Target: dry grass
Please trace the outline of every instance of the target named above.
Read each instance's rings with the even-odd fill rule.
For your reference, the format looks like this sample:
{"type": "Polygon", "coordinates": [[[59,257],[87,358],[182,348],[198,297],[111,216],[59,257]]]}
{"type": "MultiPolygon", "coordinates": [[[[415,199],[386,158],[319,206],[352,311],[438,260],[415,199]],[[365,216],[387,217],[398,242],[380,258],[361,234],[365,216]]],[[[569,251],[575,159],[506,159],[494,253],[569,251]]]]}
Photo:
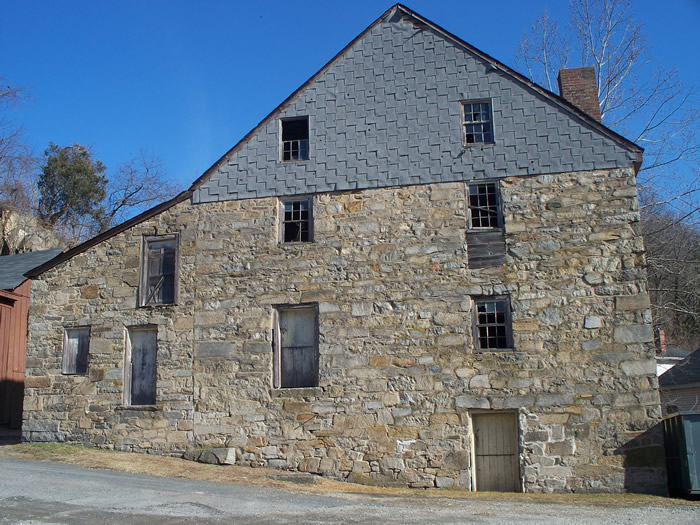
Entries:
{"type": "Polygon", "coordinates": [[[700,507],[700,502],[634,494],[530,494],[471,492],[456,490],[425,490],[369,486],[338,482],[321,477],[313,477],[313,484],[299,484],[294,481],[295,473],[240,466],[218,466],[197,463],[177,458],[102,450],[62,444],[19,444],[0,447],[0,457],[7,457],[68,463],[76,466],[166,477],[182,478],[238,485],[279,488],[306,493],[341,493],[414,498],[418,496],[428,498],[506,500],[534,503],[551,503],[585,505],[621,508],[647,506],[691,506],[700,507]]]}

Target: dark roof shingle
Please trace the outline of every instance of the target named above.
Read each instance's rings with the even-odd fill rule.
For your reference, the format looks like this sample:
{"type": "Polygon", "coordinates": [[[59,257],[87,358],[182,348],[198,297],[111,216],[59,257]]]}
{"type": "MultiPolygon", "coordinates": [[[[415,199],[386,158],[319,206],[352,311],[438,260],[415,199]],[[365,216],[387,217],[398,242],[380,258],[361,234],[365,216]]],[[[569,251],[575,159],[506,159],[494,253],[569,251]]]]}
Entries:
{"type": "Polygon", "coordinates": [[[700,382],[700,348],[689,355],[679,363],[671,368],[659,377],[659,386],[662,388],[676,387],[687,384],[700,382]]]}
{"type": "Polygon", "coordinates": [[[9,290],[14,289],[27,279],[24,274],[52,259],[62,252],[66,248],[55,248],[52,249],[36,251],[19,254],[3,256],[0,257],[0,289],[9,290]]]}

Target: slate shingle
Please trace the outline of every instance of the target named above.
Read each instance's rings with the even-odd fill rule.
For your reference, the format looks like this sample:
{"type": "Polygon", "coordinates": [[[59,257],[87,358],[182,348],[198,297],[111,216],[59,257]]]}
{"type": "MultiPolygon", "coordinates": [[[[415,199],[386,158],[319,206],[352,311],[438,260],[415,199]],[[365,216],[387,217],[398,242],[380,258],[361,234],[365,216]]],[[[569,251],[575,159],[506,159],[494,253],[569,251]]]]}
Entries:
{"type": "Polygon", "coordinates": [[[193,202],[263,197],[279,194],[318,192],[433,182],[437,177],[444,182],[568,171],[630,167],[637,155],[628,147],[595,129],[567,108],[492,65],[477,54],[410,16],[386,17],[341,54],[231,153],[225,167],[213,173],[194,190],[193,202]],[[486,98],[492,101],[495,143],[475,148],[462,147],[461,101],[486,98]],[[279,118],[307,115],[311,122],[310,159],[304,162],[283,162],[279,160],[279,118]]]}

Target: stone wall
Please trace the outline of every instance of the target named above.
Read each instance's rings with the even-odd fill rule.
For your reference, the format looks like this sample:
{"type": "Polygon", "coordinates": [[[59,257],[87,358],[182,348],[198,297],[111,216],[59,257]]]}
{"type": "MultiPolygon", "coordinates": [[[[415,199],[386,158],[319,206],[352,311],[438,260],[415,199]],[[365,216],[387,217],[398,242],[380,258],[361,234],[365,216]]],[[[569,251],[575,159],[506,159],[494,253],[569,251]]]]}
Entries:
{"type": "Polygon", "coordinates": [[[193,399],[192,354],[196,231],[187,226],[196,223],[196,213],[186,205],[167,211],[70,259],[32,282],[32,301],[29,320],[30,331],[27,352],[24,411],[23,438],[30,441],[61,441],[91,443],[97,446],[124,450],[171,451],[186,449],[192,443],[193,399]],[[143,235],[162,234],[180,231],[180,303],[176,306],[137,308],[143,235]],[[123,406],[124,356],[126,327],[152,324],[158,327],[157,383],[158,409],[123,406]],[[89,371],[87,376],[60,374],[64,327],[90,326],[89,371]]]}
{"type": "Polygon", "coordinates": [[[624,488],[663,491],[664,473],[658,462],[659,438],[650,430],[660,418],[649,309],[633,171],[618,170],[504,179],[500,182],[506,231],[506,267],[472,270],[467,269],[465,184],[443,183],[314,195],[314,243],[285,245],[277,243],[277,199],[263,198],[194,205],[184,202],[96,246],[42,275],[34,284],[25,409],[24,439],[81,442],[111,448],[176,454],[193,447],[235,446],[241,463],[317,473],[353,481],[421,487],[474,487],[471,415],[483,409],[518,413],[522,487],[528,491],[618,491],[624,488]],[[320,369],[318,388],[272,389],[272,317],[276,305],[318,304],[320,369]],[[178,306],[136,309],[142,236],[180,231],[180,298],[178,306]],[[158,406],[146,410],[122,406],[125,325],[158,324],[158,406]],[[472,340],[472,296],[510,294],[515,351],[475,353],[472,340]],[[63,327],[92,325],[89,376],[62,376],[60,370],[63,327]]]}

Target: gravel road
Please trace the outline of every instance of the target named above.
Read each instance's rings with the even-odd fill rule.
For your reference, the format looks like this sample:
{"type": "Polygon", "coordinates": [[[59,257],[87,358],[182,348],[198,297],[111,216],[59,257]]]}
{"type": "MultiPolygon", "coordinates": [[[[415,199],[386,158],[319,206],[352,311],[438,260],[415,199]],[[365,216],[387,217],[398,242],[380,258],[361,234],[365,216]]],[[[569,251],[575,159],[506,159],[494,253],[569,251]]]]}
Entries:
{"type": "Polygon", "coordinates": [[[700,524],[700,506],[617,508],[551,503],[509,502],[507,498],[479,499],[428,498],[417,492],[415,497],[338,493],[323,495],[304,493],[303,486],[296,490],[251,487],[87,469],[60,463],[10,459],[0,459],[0,524],[58,524],[111,523],[188,524],[258,523],[263,524],[332,523],[383,524],[416,523],[537,524],[541,523],[574,524],[700,524]]]}

